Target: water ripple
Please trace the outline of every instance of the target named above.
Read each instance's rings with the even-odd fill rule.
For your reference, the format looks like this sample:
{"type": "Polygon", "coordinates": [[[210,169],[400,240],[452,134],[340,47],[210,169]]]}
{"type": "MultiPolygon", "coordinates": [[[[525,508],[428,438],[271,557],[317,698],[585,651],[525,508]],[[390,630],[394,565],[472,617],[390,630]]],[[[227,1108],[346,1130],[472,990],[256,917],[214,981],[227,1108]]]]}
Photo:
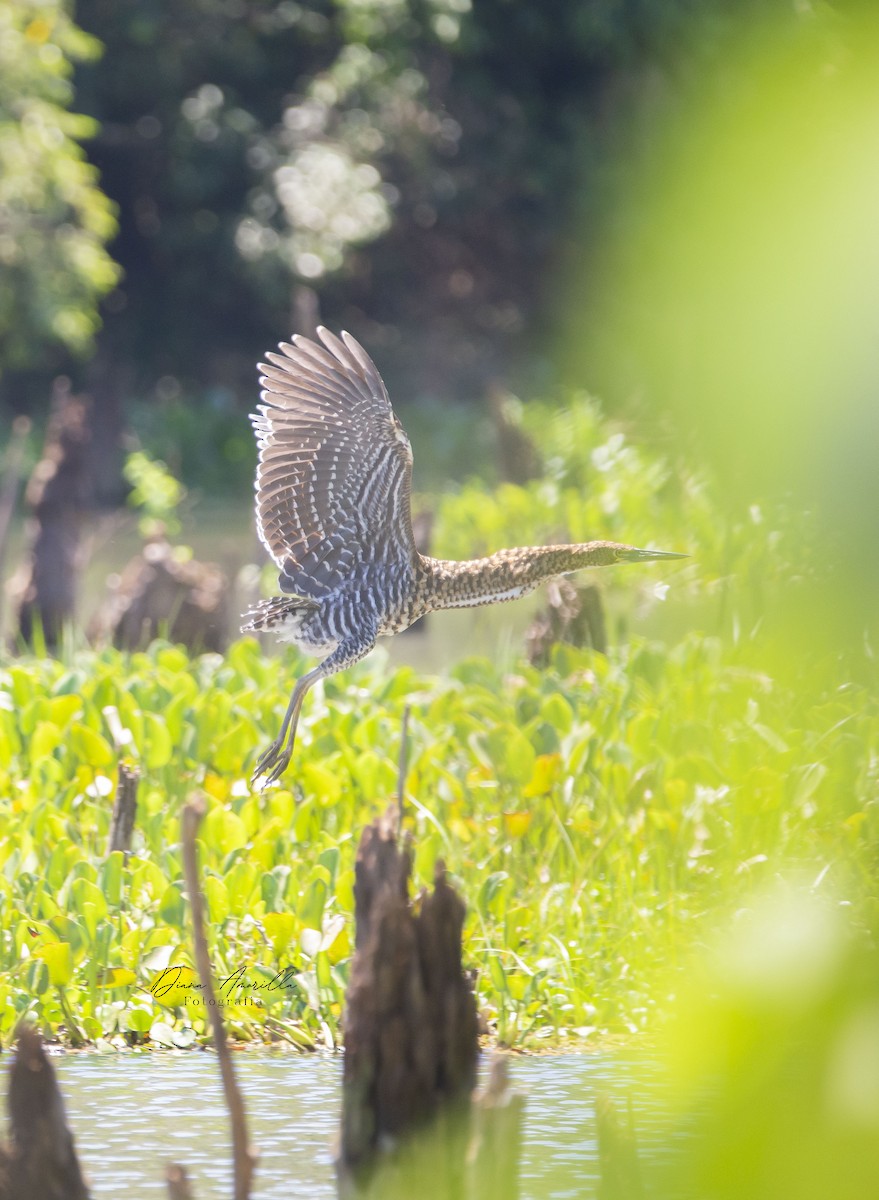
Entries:
{"type": "MultiPolygon", "coordinates": [[[[212,1053],[70,1056],[55,1061],[81,1160],[91,1180],[95,1200],[114,1200],[124,1192],[127,1200],[149,1200],[165,1196],[164,1164],[177,1160],[186,1166],[199,1200],[224,1200],[231,1192],[230,1139],[217,1062],[212,1053]]],[[[658,1149],[658,1086],[649,1076],[605,1055],[571,1055],[510,1059],[512,1082],[528,1094],[521,1174],[523,1200],[564,1200],[583,1195],[584,1183],[597,1177],[594,1107],[595,1092],[606,1092],[624,1105],[631,1093],[642,1150],[658,1149]]],[[[253,1200],[330,1200],[335,1198],[331,1146],[338,1130],[342,1059],[266,1053],[236,1054],[235,1065],[245,1097],[253,1140],[260,1152],[253,1200]]]]}

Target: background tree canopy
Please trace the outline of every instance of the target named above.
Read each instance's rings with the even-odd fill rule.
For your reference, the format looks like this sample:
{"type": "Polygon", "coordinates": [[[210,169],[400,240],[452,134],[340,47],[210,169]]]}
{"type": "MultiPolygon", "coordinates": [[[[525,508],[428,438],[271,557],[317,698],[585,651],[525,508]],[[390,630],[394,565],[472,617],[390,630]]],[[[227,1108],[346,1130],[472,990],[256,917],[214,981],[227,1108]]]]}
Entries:
{"type": "Polygon", "coordinates": [[[153,0],[133,6],[93,0],[70,4],[4,1],[0,99],[4,262],[8,264],[0,296],[0,387],[7,407],[42,409],[50,372],[85,373],[69,353],[94,353],[87,382],[118,423],[131,396],[150,402],[183,392],[197,405],[251,401],[254,359],[296,324],[294,289],[302,282],[318,292],[323,320],[348,326],[380,354],[390,382],[416,397],[479,395],[489,379],[506,376],[545,381],[546,363],[535,355],[558,316],[559,269],[579,254],[588,272],[590,230],[602,230],[633,149],[650,141],[659,111],[679,101],[698,67],[722,63],[730,40],[758,6],[725,0],[549,0],[543,3],[455,0],[153,0]],[[115,283],[114,269],[101,246],[108,241],[122,279],[102,305],[103,326],[94,344],[95,302],[115,283]],[[74,139],[79,138],[99,175],[101,192],[74,139]]]}
{"type": "Polygon", "coordinates": [[[74,27],[62,2],[16,3],[0,2],[0,367],[34,365],[49,347],[62,347],[73,352],[86,350],[97,325],[96,300],[112,287],[119,273],[103,247],[115,230],[111,204],[98,188],[96,169],[87,162],[79,143],[98,128],[90,119],[70,113],[72,62],[94,60],[99,44],[74,27]]]}

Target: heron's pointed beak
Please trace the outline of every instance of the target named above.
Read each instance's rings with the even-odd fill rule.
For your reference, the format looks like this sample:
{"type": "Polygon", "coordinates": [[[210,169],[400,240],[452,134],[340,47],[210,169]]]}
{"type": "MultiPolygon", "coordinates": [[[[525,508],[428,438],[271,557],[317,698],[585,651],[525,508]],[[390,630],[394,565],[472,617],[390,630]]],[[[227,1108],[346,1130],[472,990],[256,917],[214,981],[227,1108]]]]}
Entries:
{"type": "Polygon", "coordinates": [[[668,552],[657,550],[642,549],[631,547],[619,549],[617,555],[618,561],[631,562],[638,562],[656,560],[680,559],[689,557],[689,555],[675,552],[668,552]]]}

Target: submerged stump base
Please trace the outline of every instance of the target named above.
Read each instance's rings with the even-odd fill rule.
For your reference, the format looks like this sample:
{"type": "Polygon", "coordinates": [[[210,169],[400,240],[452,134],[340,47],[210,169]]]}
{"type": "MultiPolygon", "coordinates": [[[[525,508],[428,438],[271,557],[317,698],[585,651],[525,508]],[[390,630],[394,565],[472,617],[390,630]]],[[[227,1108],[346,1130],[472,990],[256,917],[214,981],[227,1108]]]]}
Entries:
{"type": "Polygon", "coordinates": [[[53,1067],[45,1052],[39,1033],[31,1027],[25,1025],[19,1029],[16,1056],[9,1075],[8,1105],[10,1124],[10,1143],[0,1146],[0,1200],[89,1200],[89,1192],[81,1172],[74,1145],[74,1141],[67,1124],[64,1105],[53,1067]]]}

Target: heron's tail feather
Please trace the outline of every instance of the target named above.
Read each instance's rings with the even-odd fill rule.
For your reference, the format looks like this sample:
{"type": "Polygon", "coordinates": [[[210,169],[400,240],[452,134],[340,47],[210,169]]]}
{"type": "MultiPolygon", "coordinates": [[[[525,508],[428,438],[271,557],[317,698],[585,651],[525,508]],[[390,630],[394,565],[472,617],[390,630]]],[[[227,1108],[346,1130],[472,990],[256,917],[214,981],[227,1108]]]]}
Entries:
{"type": "Polygon", "coordinates": [[[316,607],[313,601],[299,597],[275,597],[257,602],[243,615],[246,623],[241,626],[241,632],[275,632],[288,631],[291,626],[298,626],[302,619],[316,607]]]}

